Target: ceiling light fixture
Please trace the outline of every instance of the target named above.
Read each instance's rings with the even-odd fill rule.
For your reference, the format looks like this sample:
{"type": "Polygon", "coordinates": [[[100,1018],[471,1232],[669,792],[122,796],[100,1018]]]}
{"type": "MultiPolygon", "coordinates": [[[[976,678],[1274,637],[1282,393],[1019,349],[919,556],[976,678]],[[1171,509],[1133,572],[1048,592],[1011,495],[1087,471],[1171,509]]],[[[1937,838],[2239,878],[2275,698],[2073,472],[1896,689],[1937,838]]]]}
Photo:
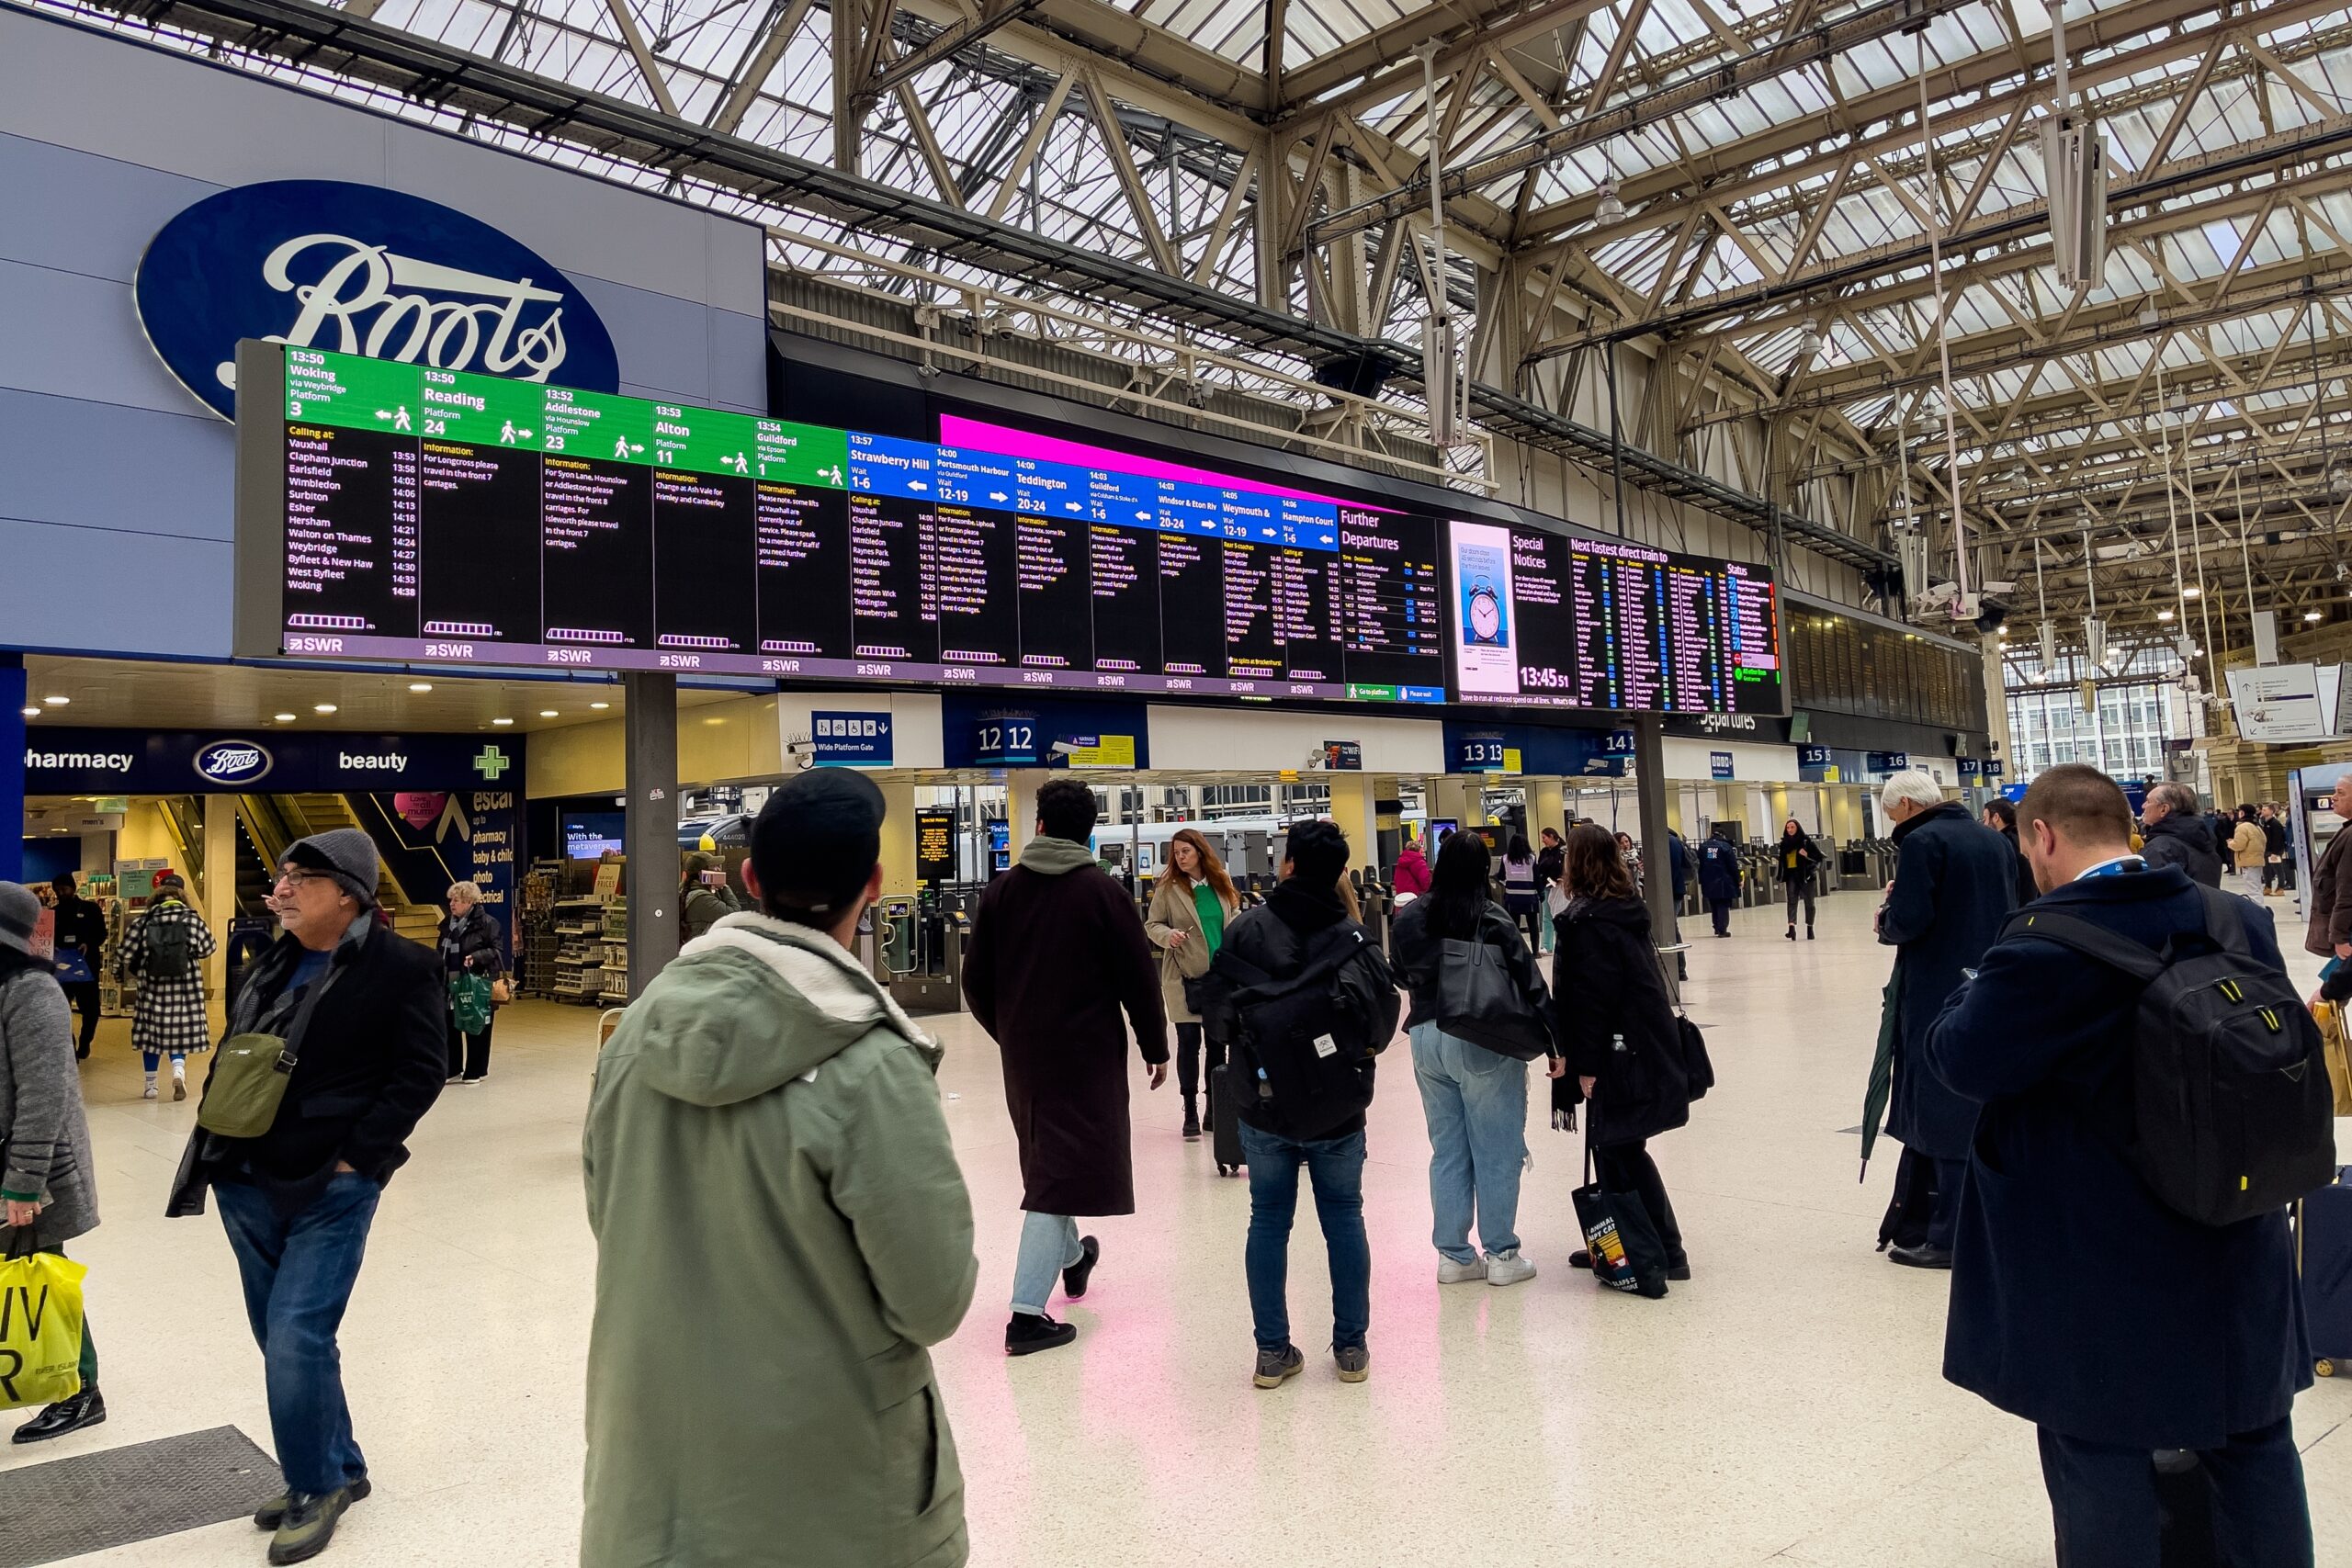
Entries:
{"type": "Polygon", "coordinates": [[[551,718],[559,716],[559,710],[551,709],[539,710],[539,716],[546,718],[551,718]]]}
{"type": "Polygon", "coordinates": [[[290,712],[283,712],[274,715],[275,722],[285,723],[295,722],[299,716],[295,714],[290,712]]]}
{"type": "Polygon", "coordinates": [[[1804,324],[1798,339],[1798,353],[1804,356],[1813,356],[1820,354],[1825,344],[1820,323],[1817,319],[1808,319],[1804,324]]]}
{"type": "Polygon", "coordinates": [[[22,716],[28,718],[39,717],[42,710],[38,705],[28,705],[22,709],[22,716]]]}
{"type": "Polygon", "coordinates": [[[2182,597],[2193,599],[2199,597],[2202,592],[2200,588],[2194,586],[2190,586],[2181,589],[2182,597]]]}
{"type": "Polygon", "coordinates": [[[609,709],[611,705],[608,702],[598,701],[590,703],[589,707],[593,710],[602,711],[609,709]]]}
{"type": "Polygon", "coordinates": [[[413,682],[408,684],[407,690],[413,694],[424,694],[431,692],[434,688],[430,682],[413,682]]]}
{"type": "Polygon", "coordinates": [[[312,712],[322,715],[332,715],[338,711],[337,705],[330,703],[322,703],[313,705],[312,712]]]}
{"type": "Polygon", "coordinates": [[[1623,220],[1626,215],[1626,209],[1613,179],[1605,179],[1597,188],[1598,202],[1595,217],[1600,224],[1614,224],[1623,220]]]}
{"type": "Polygon", "coordinates": [[[2324,617],[2322,611],[2314,609],[2305,612],[2302,619],[2308,623],[2315,623],[2321,621],[2324,617]]]}
{"type": "Polygon", "coordinates": [[[69,705],[72,699],[68,696],[52,694],[44,697],[43,702],[47,705],[52,706],[62,706],[69,705]]]}
{"type": "Polygon", "coordinates": [[[491,722],[495,726],[511,726],[515,721],[511,717],[493,717],[491,722]]]}
{"type": "Polygon", "coordinates": [[[2176,617],[2176,614],[2172,609],[2159,609],[2156,618],[2161,622],[2172,622],[2176,617]]]}

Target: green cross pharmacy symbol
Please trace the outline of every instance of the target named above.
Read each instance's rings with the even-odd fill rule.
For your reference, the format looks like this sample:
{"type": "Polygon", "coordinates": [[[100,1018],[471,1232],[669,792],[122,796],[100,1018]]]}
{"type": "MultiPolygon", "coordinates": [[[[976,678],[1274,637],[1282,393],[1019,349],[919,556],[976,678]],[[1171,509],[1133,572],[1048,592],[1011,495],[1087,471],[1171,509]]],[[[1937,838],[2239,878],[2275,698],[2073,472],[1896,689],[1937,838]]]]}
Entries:
{"type": "Polygon", "coordinates": [[[495,782],[513,763],[513,760],[506,757],[496,744],[487,744],[472,761],[472,768],[489,781],[495,782]]]}

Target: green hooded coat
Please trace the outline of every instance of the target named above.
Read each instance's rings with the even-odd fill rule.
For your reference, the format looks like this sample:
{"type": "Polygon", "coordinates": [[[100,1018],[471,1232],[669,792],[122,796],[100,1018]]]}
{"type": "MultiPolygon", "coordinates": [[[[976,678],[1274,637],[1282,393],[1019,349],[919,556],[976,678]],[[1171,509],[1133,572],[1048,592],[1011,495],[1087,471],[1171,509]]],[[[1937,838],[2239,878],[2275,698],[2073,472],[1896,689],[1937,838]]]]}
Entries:
{"type": "Polygon", "coordinates": [[[734,1568],[789,1562],[796,1568],[957,1568],[967,1557],[960,1470],[926,1347],[946,1338],[963,1319],[976,1283],[972,1214],[933,1077],[940,1054],[845,951],[820,931],[741,912],[690,944],[630,1008],[600,1055],[583,1140],[589,1220],[600,1247],[588,1379],[583,1568],[734,1568]]]}

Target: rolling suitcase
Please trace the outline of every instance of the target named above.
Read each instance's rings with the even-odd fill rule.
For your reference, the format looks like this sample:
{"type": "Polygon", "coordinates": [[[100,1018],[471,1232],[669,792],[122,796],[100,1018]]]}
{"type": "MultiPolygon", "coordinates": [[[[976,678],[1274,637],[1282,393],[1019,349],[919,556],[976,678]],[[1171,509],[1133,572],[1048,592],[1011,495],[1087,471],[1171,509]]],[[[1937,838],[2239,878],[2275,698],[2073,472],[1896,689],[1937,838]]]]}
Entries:
{"type": "Polygon", "coordinates": [[[2322,1376],[2352,1375],[2352,1168],[2343,1168],[2334,1181],[2309,1193],[2297,1207],[2297,1253],[2307,1325],[2317,1373],[2322,1376]]]}
{"type": "Polygon", "coordinates": [[[1209,1073],[1209,1090],[1206,1109],[1214,1156],[1220,1176],[1230,1177],[1240,1175],[1244,1163],[1236,1118],[1228,1108],[1233,1102],[1230,1089],[1232,1068],[1229,1064],[1218,1064],[1209,1073]]]}

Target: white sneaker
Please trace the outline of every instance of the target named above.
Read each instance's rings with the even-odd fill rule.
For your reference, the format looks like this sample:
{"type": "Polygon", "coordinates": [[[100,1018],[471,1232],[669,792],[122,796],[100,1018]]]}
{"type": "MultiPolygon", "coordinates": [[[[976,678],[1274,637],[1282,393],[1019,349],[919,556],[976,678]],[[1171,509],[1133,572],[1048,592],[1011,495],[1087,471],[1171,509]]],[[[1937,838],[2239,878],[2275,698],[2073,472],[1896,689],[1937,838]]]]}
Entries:
{"type": "Polygon", "coordinates": [[[1475,1258],[1467,1263],[1457,1262],[1442,1255],[1437,1278],[1441,1285],[1473,1281],[1488,1278],[1488,1263],[1485,1258],[1475,1258]]]}
{"type": "Polygon", "coordinates": [[[1532,1260],[1525,1258],[1517,1248],[1507,1252],[1489,1255],[1485,1260],[1485,1275],[1490,1286],[1504,1287],[1522,1282],[1536,1276],[1537,1269],[1532,1260]]]}
{"type": "Polygon", "coordinates": [[[153,1077],[150,1076],[145,1082],[142,1098],[149,1100],[159,1100],[159,1095],[158,1086],[153,1077]]]}

